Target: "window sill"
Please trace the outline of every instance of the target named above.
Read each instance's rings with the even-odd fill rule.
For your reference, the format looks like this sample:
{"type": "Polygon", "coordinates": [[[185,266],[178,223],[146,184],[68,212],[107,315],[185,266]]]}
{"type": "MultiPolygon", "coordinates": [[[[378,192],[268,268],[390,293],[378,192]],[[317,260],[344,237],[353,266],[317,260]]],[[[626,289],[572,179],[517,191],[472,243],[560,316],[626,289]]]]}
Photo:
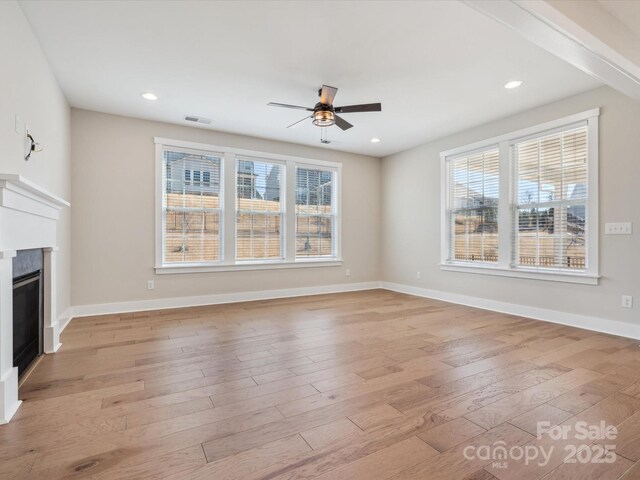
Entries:
{"type": "Polygon", "coordinates": [[[486,265],[440,264],[441,270],[446,271],[499,276],[540,280],[591,285],[598,285],[600,276],[583,273],[571,273],[559,271],[546,271],[523,269],[509,269],[486,265]]]}
{"type": "Polygon", "coordinates": [[[342,266],[342,259],[331,258],[324,259],[298,260],[294,262],[286,262],[282,261],[274,262],[244,262],[233,264],[205,265],[192,265],[159,266],[155,267],[155,274],[181,274],[196,273],[219,272],[244,271],[271,270],[299,268],[328,267],[342,266]]]}

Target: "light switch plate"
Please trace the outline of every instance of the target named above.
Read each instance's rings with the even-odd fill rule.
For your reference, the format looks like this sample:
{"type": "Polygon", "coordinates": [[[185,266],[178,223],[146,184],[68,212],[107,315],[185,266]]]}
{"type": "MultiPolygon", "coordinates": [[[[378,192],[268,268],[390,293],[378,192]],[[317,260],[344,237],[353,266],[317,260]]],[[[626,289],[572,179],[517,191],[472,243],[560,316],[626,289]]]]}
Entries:
{"type": "Polygon", "coordinates": [[[631,222],[626,222],[622,223],[605,223],[605,234],[614,235],[628,235],[632,234],[632,226],[631,222]]]}

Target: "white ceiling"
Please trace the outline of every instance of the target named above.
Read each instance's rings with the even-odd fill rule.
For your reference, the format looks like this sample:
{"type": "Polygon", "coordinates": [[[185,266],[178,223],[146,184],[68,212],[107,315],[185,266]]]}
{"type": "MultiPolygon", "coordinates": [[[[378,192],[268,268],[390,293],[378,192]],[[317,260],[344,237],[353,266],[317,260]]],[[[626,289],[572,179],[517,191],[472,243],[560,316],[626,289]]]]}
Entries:
{"type": "Polygon", "coordinates": [[[450,1],[406,2],[361,1],[323,2],[121,1],[25,1],[20,3],[36,34],[72,107],[188,125],[183,115],[197,115],[213,119],[211,129],[322,147],[319,128],[309,123],[291,130],[284,127],[303,117],[303,112],[266,106],[269,101],[311,106],[317,101],[316,90],[323,83],[338,87],[336,106],[382,101],[383,112],[343,115],[356,126],[344,133],[334,126],[327,133],[333,144],[323,147],[378,156],[384,156],[457,131],[599,86],[598,82],[462,3],[450,1]],[[511,79],[525,80],[521,88],[507,91],[502,86],[511,79]],[[139,97],[145,91],[155,92],[160,99],[153,103],[139,97]],[[370,144],[371,137],[381,137],[382,143],[370,144]]]}

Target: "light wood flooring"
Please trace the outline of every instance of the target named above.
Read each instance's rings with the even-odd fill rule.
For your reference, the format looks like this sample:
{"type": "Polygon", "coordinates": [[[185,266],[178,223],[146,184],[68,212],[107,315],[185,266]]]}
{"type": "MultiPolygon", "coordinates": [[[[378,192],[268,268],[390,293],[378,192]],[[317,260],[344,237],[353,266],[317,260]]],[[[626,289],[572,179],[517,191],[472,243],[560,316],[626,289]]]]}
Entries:
{"type": "Polygon", "coordinates": [[[75,319],[63,333],[61,351],[45,357],[19,391],[24,402],[11,423],[0,427],[0,479],[90,478],[95,479],[317,479],[410,480],[460,479],[477,480],[640,479],[640,349],[634,340],[379,290],[75,319]],[[616,440],[553,440],[549,434],[536,438],[538,421],[548,421],[550,425],[610,425],[618,428],[616,440]],[[464,458],[475,447],[495,444],[554,449],[545,465],[509,458],[506,465],[479,455],[464,458]],[[615,463],[570,463],[575,458],[598,458],[615,451],[615,463]]]}

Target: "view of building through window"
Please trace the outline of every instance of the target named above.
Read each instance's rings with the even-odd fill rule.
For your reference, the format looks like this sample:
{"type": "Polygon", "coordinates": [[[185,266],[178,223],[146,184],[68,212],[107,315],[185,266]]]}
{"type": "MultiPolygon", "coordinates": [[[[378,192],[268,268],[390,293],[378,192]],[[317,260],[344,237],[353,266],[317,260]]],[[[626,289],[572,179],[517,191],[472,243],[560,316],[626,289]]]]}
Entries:
{"type": "Polygon", "coordinates": [[[296,257],[333,256],[335,251],[334,238],[336,212],[333,199],[334,171],[296,167],[296,257]]]}
{"type": "Polygon", "coordinates": [[[282,233],[283,209],[281,199],[281,183],[283,175],[283,164],[244,158],[236,160],[236,258],[240,260],[283,259],[283,248],[282,233]]]}
{"type": "Polygon", "coordinates": [[[221,156],[165,150],[163,170],[163,199],[164,263],[196,263],[218,261],[220,256],[221,211],[220,207],[221,187],[221,156]]]}

